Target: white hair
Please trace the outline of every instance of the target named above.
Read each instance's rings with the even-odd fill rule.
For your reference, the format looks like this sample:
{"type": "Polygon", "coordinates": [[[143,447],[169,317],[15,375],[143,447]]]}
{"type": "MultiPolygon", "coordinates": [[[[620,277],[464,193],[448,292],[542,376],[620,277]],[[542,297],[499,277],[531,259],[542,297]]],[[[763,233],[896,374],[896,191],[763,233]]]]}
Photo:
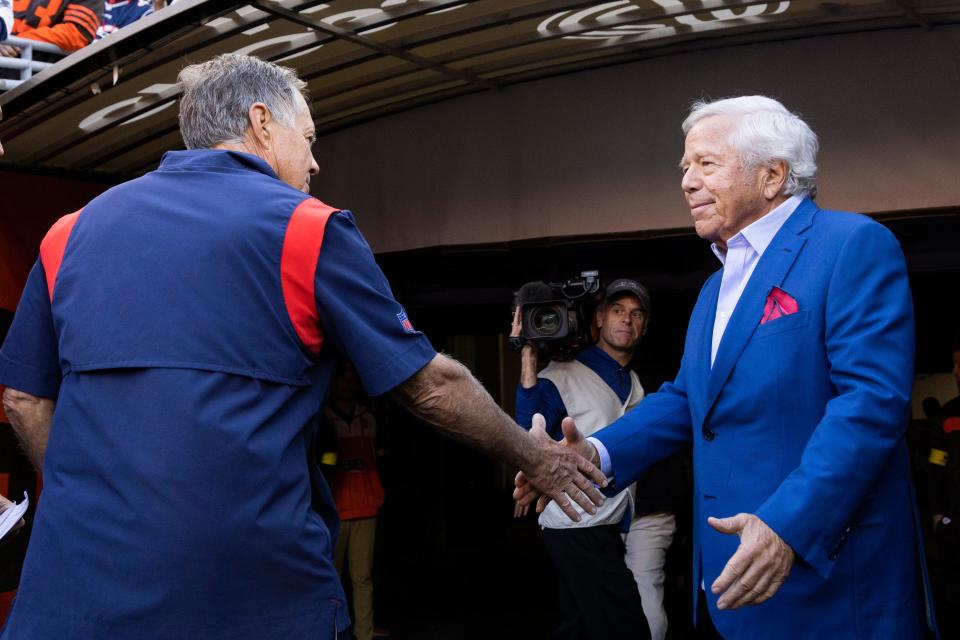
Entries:
{"type": "Polygon", "coordinates": [[[242,141],[249,126],[249,109],[255,103],[262,102],[283,126],[293,126],[297,112],[297,93],[307,98],[305,82],[299,79],[293,70],[250,56],[229,53],[218,56],[206,62],[188,66],[180,71],[178,78],[182,91],[179,117],[181,134],[187,149],[208,148],[220,143],[242,141]]]}
{"type": "Polygon", "coordinates": [[[756,95],[729,98],[712,101],[696,101],[682,126],[685,135],[702,119],[712,116],[731,116],[736,118],[736,128],[727,141],[737,153],[743,166],[748,167],[763,165],[779,160],[786,162],[789,170],[782,190],[783,194],[815,197],[816,193],[816,158],[819,146],[818,138],[809,126],[796,114],[791,112],[778,101],[765,96],[756,95]]]}

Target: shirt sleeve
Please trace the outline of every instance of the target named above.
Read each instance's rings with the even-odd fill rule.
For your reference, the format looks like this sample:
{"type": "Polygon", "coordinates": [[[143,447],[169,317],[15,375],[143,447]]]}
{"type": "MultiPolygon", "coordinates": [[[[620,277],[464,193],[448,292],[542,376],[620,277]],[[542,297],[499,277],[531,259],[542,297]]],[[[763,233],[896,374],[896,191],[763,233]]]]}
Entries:
{"type": "Polygon", "coordinates": [[[39,397],[55,398],[58,393],[62,376],[59,362],[58,343],[54,328],[44,269],[41,262],[37,260],[29,275],[14,318],[0,353],[0,384],[39,397]]]}
{"type": "Polygon", "coordinates": [[[546,432],[554,439],[559,441],[563,438],[561,426],[562,420],[569,414],[556,387],[550,380],[543,378],[538,378],[535,386],[531,388],[525,388],[518,384],[516,402],[516,421],[522,427],[528,430],[532,427],[533,414],[540,413],[544,416],[546,423],[546,432]]]}
{"type": "Polygon", "coordinates": [[[435,357],[436,352],[424,334],[414,329],[403,307],[395,300],[387,280],[377,264],[371,250],[358,229],[353,216],[349,211],[342,211],[330,217],[326,226],[316,273],[315,292],[320,324],[327,338],[353,363],[368,395],[375,396],[385,393],[408,379],[435,357]]]}

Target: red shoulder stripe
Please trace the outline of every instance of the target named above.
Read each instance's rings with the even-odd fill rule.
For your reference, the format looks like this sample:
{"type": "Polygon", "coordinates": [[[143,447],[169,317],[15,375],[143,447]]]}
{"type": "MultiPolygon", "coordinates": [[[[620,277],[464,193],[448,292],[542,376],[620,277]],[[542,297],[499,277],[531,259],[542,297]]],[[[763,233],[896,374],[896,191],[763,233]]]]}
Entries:
{"type": "Polygon", "coordinates": [[[69,237],[78,217],[82,213],[82,209],[62,217],[49,230],[40,245],[40,258],[43,265],[46,277],[49,296],[52,302],[55,282],[64,254],[69,237]]]}
{"type": "Polygon", "coordinates": [[[315,275],[327,221],[338,210],[324,204],[315,198],[307,198],[295,209],[288,223],[284,238],[280,264],[282,291],[286,308],[298,337],[311,353],[319,354],[324,337],[319,325],[319,315],[316,308],[315,293],[315,275]]]}

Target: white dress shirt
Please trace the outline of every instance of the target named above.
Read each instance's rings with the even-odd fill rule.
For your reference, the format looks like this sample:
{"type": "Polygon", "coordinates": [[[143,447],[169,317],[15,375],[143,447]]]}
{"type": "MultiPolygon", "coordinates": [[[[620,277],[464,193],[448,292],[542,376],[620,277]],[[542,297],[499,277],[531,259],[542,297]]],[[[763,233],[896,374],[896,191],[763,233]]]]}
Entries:
{"type": "MultiPolygon", "coordinates": [[[[723,271],[712,338],[711,361],[712,366],[727,325],[746,286],[760,258],[782,226],[803,200],[802,196],[792,196],[777,207],[730,238],[727,243],[727,251],[722,251],[715,243],[710,246],[723,265],[723,271]]],[[[601,471],[608,477],[612,477],[612,465],[609,454],[602,442],[590,436],[587,440],[593,444],[599,454],[601,471]]]]}
{"type": "Polygon", "coordinates": [[[727,325],[746,286],[759,260],[777,233],[802,200],[801,196],[792,196],[777,207],[730,238],[725,252],[714,243],[710,247],[723,265],[722,279],[718,297],[715,321],[712,338],[711,361],[712,366],[727,325]]]}

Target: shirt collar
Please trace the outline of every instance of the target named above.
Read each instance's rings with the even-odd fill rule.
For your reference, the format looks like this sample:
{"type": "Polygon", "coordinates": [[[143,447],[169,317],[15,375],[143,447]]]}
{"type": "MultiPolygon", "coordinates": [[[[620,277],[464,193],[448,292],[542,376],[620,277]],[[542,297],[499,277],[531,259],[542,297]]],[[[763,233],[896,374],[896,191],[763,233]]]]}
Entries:
{"type": "MultiPolygon", "coordinates": [[[[746,227],[732,237],[727,243],[728,247],[743,244],[748,245],[754,249],[758,256],[762,256],[768,246],[786,221],[803,200],[803,196],[793,195],[774,209],[746,227]]],[[[725,264],[726,252],[721,250],[714,242],[710,247],[720,261],[725,264]]]]}
{"type": "Polygon", "coordinates": [[[243,152],[221,149],[193,149],[191,150],[167,151],[163,156],[158,171],[176,171],[204,169],[218,171],[253,170],[277,179],[279,178],[267,162],[258,156],[243,152]]]}
{"type": "Polygon", "coordinates": [[[616,370],[622,369],[626,370],[627,367],[620,366],[620,363],[602,349],[594,344],[585,348],[576,356],[576,360],[589,367],[596,369],[603,367],[616,370]]]}

